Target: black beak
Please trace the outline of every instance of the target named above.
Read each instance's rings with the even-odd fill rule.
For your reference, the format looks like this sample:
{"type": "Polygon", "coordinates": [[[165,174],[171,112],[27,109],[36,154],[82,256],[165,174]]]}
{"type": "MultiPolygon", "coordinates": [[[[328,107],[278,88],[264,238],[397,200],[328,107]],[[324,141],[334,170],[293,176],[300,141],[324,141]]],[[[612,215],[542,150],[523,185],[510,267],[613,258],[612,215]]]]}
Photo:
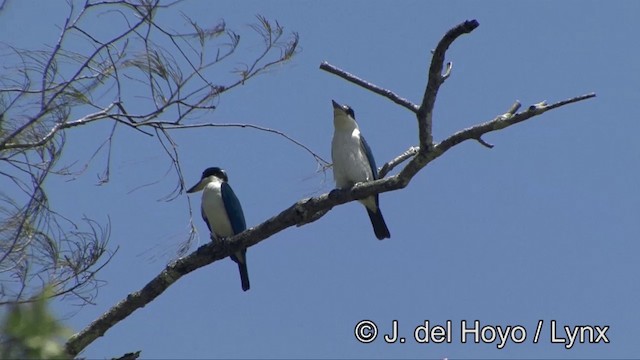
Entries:
{"type": "Polygon", "coordinates": [[[342,111],[342,106],[336,102],[337,101],[332,100],[332,104],[334,109],[341,109],[342,111]]]}
{"type": "Polygon", "coordinates": [[[198,188],[201,184],[201,181],[200,181],[197,183],[192,187],[185,192],[187,193],[192,193],[202,190],[198,188]]]}

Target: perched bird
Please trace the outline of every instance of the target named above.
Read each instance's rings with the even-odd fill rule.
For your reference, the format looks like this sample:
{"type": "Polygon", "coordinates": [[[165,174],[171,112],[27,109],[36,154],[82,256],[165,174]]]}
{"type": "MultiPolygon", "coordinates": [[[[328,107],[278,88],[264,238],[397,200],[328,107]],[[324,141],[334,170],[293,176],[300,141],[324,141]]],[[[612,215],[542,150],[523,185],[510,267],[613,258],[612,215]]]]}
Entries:
{"type": "MultiPolygon", "coordinates": [[[[210,167],[203,172],[200,181],[194,186],[188,190],[187,193],[192,193],[203,190],[201,205],[201,214],[210,231],[216,238],[225,237],[229,237],[240,233],[246,229],[246,223],[241,205],[232,188],[228,183],[228,178],[225,171],[217,167],[210,167]]],[[[250,287],[246,259],[246,248],[230,256],[232,260],[238,264],[243,291],[247,291],[250,287]]]]}
{"type": "MultiPolygon", "coordinates": [[[[374,158],[371,150],[361,133],[355,119],[354,111],[348,105],[341,105],[332,100],[334,116],[334,133],[332,141],[332,155],[334,179],[338,188],[348,188],[359,182],[372,181],[378,179],[378,173],[374,158]]],[[[377,193],[376,195],[359,200],[366,208],[376,236],[380,241],[391,236],[379,207],[379,197],[377,193]]]]}

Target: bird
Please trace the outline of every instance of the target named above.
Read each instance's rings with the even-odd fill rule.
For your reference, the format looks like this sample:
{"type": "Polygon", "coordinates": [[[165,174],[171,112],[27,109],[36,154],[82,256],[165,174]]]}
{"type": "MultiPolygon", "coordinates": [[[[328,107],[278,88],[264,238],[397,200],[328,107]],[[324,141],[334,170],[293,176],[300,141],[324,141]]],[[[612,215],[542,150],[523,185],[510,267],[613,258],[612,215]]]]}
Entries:
{"type": "MultiPolygon", "coordinates": [[[[228,181],[228,177],[225,171],[218,167],[210,167],[203,171],[200,181],[186,192],[193,193],[199,191],[203,191],[201,206],[201,215],[209,230],[213,238],[229,237],[240,233],[246,229],[246,224],[242,207],[238,199],[228,181]]],[[[250,287],[246,257],[246,247],[230,256],[232,260],[238,264],[242,287],[243,291],[248,291],[250,287]]]]}
{"type": "MultiPolygon", "coordinates": [[[[371,150],[360,130],[356,121],[353,109],[347,105],[341,105],[332,99],[334,119],[334,132],[332,142],[332,155],[334,180],[338,188],[349,188],[359,182],[366,182],[378,179],[377,167],[371,150]]],[[[359,200],[366,208],[376,236],[380,241],[391,236],[379,206],[379,195],[375,194],[366,198],[359,200]]]]}

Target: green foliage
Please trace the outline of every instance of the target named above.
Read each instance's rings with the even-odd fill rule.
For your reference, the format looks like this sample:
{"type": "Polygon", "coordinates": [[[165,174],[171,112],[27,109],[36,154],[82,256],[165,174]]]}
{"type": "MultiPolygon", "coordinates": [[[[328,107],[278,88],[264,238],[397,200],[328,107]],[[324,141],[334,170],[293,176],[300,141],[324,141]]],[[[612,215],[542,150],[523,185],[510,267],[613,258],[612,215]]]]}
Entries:
{"type": "Polygon", "coordinates": [[[51,291],[48,287],[37,300],[29,303],[8,305],[9,310],[6,314],[0,329],[2,341],[0,345],[0,358],[5,359],[70,359],[64,349],[63,343],[72,333],[58,322],[47,308],[47,298],[51,296],[51,291]]]}

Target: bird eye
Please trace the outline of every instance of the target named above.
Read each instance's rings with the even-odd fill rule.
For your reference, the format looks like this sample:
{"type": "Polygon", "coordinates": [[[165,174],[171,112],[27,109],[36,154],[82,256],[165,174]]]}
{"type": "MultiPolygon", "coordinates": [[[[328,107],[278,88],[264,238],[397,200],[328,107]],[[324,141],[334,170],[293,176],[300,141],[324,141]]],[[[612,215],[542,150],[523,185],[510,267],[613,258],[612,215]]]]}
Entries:
{"type": "Polygon", "coordinates": [[[351,116],[351,117],[355,119],[355,117],[354,112],[352,108],[348,106],[345,106],[345,110],[347,114],[351,116]]]}

